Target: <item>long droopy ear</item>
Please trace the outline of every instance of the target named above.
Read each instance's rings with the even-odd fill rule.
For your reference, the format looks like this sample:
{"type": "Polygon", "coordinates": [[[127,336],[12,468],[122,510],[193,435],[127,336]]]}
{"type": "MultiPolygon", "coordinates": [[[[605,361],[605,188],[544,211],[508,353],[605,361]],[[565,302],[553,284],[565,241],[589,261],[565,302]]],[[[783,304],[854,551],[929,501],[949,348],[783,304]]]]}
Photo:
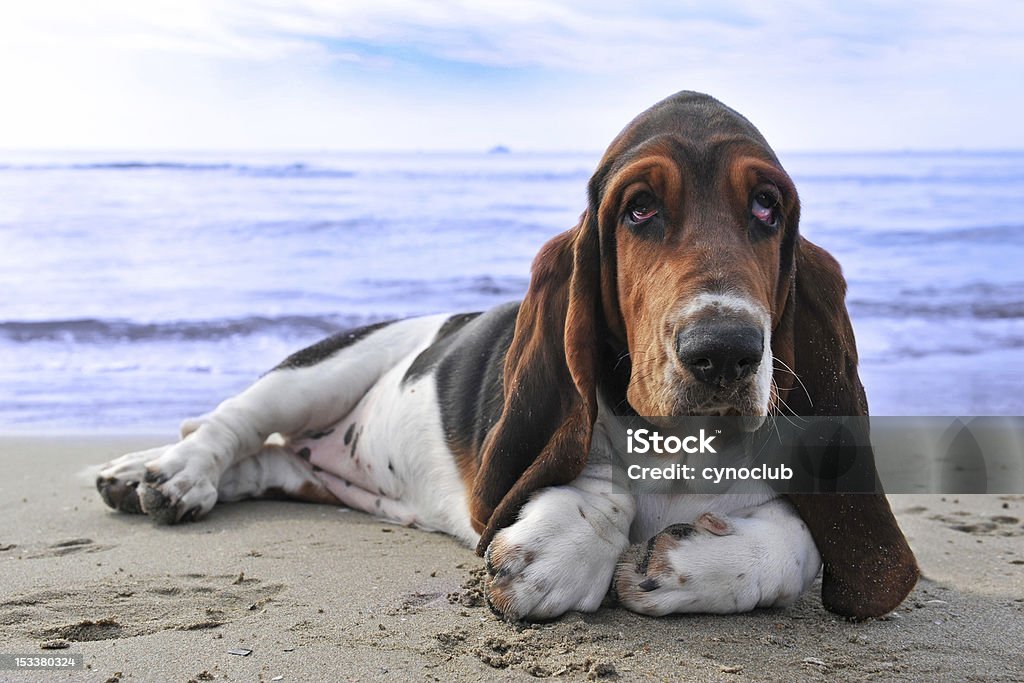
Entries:
{"type": "Polygon", "coordinates": [[[587,461],[593,425],[597,415],[596,380],[600,278],[600,256],[596,222],[589,211],[582,216],[578,226],[550,240],[540,251],[533,264],[530,286],[518,313],[514,334],[504,365],[504,404],[501,416],[484,443],[471,500],[471,517],[475,528],[483,533],[477,551],[482,555],[497,531],[511,524],[531,493],[544,487],[568,483],[580,473],[587,461]]]}
{"type": "MultiPolygon", "coordinates": [[[[788,496],[808,526],[823,560],[822,602],[827,609],[853,619],[877,617],[892,611],[910,593],[919,576],[916,560],[879,486],[879,493],[792,494],[788,496]]],[[[785,313],[773,344],[776,357],[787,356],[802,385],[788,392],[786,403],[799,415],[868,416],[865,393],[857,372],[857,353],[852,327],[845,305],[846,285],[837,262],[826,251],[799,237],[795,257],[795,272],[785,313]]],[[[872,458],[869,475],[877,479],[872,458]]]]}

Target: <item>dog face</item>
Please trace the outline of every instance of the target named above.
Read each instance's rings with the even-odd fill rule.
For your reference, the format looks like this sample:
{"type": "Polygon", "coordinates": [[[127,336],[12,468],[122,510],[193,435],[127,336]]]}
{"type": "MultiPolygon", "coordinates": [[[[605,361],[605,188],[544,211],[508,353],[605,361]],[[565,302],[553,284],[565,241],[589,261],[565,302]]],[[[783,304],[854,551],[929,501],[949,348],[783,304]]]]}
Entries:
{"type": "Polygon", "coordinates": [[[605,298],[614,297],[617,307],[610,313],[626,343],[632,368],[626,399],[637,413],[647,416],[713,415],[766,416],[773,403],[772,335],[785,301],[784,263],[792,261],[792,239],[797,230],[799,203],[794,185],[760,134],[743,117],[708,97],[694,94],[673,98],[640,115],[613,142],[591,184],[591,199],[603,250],[615,259],[602,259],[602,268],[614,267],[614,274],[603,273],[605,298]]]}

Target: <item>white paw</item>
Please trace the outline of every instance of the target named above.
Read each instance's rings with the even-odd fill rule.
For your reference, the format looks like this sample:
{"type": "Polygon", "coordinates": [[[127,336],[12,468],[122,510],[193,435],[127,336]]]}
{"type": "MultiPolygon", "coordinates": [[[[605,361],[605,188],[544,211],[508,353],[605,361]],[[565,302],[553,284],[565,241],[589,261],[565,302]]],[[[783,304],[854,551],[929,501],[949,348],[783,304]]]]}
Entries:
{"type": "Polygon", "coordinates": [[[818,573],[819,558],[808,536],[796,543],[769,533],[757,520],[729,518],[705,513],[692,524],[678,524],[670,526],[643,544],[634,545],[621,555],[612,585],[619,602],[632,611],[654,616],[676,613],[739,613],[762,607],[791,604],[818,573]]]}
{"type": "Polygon", "coordinates": [[[191,442],[183,441],[176,444],[121,456],[102,468],[97,479],[97,488],[105,502],[112,508],[126,512],[144,513],[160,524],[171,524],[199,519],[208,513],[217,501],[217,488],[210,454],[198,450],[191,442]]]}
{"type": "Polygon", "coordinates": [[[606,498],[594,501],[576,491],[555,487],[544,492],[525,506],[518,521],[497,534],[486,551],[485,560],[490,579],[487,590],[488,601],[492,609],[503,618],[511,620],[529,619],[536,620],[555,618],[571,610],[590,612],[598,608],[608,591],[618,556],[628,544],[624,531],[619,528],[619,509],[606,498]]]}
{"type": "Polygon", "coordinates": [[[137,488],[142,484],[146,471],[146,464],[155,460],[171,446],[163,446],[153,449],[125,454],[111,461],[102,466],[96,478],[96,487],[105,503],[113,509],[128,513],[143,514],[137,488]]]}

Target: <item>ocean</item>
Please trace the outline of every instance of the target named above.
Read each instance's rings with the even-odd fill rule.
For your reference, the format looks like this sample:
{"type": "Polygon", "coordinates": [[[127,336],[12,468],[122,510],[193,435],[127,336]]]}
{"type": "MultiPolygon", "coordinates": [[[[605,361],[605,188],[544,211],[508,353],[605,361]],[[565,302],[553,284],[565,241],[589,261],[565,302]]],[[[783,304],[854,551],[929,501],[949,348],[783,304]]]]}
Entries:
{"type": "MultiPolygon", "coordinates": [[[[292,352],[334,331],[376,320],[445,311],[477,310],[523,296],[532,258],[546,239],[574,225],[586,202],[585,186],[600,154],[513,153],[502,154],[354,153],[0,153],[0,433],[172,433],[183,418],[208,411],[292,352]]],[[[802,195],[802,233],[833,253],[841,262],[850,286],[848,302],[859,344],[862,375],[874,415],[1022,415],[1024,398],[1024,220],[1015,212],[1024,199],[1024,152],[886,153],[792,153],[779,155],[802,195]]]]}

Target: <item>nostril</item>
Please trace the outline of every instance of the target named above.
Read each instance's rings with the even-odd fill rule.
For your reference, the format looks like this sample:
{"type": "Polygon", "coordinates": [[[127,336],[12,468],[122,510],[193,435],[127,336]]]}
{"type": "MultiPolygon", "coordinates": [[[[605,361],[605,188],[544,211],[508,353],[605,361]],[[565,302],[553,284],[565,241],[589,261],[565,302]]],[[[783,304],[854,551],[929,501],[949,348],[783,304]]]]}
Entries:
{"type": "Polygon", "coordinates": [[[738,360],[735,365],[736,371],[736,378],[741,379],[752,373],[760,363],[760,359],[756,357],[745,357],[738,360]]]}
{"type": "Polygon", "coordinates": [[[741,380],[753,375],[760,364],[763,347],[763,333],[758,327],[729,321],[698,323],[678,333],[676,340],[676,350],[680,361],[692,374],[696,380],[710,385],[721,386],[741,380]]]}

